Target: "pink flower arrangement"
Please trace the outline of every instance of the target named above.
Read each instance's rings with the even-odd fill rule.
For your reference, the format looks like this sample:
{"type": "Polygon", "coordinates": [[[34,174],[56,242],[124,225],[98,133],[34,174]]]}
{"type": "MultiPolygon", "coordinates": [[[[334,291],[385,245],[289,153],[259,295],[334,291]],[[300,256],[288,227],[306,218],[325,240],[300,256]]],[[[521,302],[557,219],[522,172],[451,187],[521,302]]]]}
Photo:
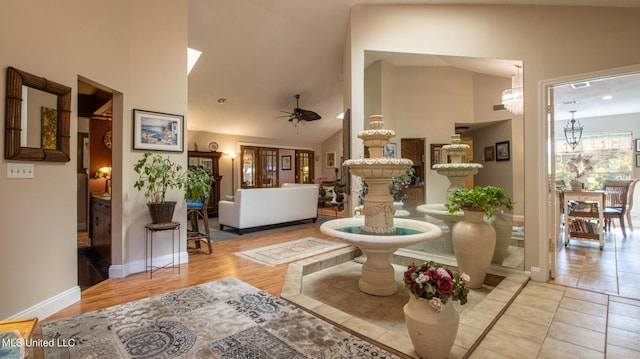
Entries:
{"type": "Polygon", "coordinates": [[[315,184],[321,184],[327,180],[328,178],[325,176],[320,176],[318,177],[313,180],[315,184]]]}
{"type": "Polygon", "coordinates": [[[437,312],[441,311],[451,297],[455,301],[459,301],[461,305],[467,304],[467,296],[469,289],[465,287],[465,282],[470,280],[469,275],[463,274],[459,275],[430,260],[418,267],[414,263],[410,264],[404,274],[404,279],[405,287],[411,291],[416,298],[422,298],[428,300],[430,304],[437,312]]]}

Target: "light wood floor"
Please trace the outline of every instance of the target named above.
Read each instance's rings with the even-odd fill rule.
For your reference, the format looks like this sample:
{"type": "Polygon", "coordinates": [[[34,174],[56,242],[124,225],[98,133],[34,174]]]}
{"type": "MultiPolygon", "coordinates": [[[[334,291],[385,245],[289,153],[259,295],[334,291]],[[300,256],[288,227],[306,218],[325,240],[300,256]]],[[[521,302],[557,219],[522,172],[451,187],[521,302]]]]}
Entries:
{"type": "Polygon", "coordinates": [[[261,265],[233,254],[237,252],[298,239],[309,236],[336,241],[338,241],[321,233],[318,226],[287,230],[261,235],[254,235],[236,239],[213,243],[213,253],[210,257],[203,249],[200,253],[193,248],[193,244],[189,243],[189,264],[182,264],[180,275],[173,269],[164,269],[154,272],[153,279],[149,279],[149,273],[140,273],[131,275],[125,278],[110,278],[92,287],[82,291],[81,300],[67,308],[43,320],[43,322],[59,319],[140,299],[232,276],[276,296],[280,294],[287,268],[287,263],[272,267],[261,265]]]}

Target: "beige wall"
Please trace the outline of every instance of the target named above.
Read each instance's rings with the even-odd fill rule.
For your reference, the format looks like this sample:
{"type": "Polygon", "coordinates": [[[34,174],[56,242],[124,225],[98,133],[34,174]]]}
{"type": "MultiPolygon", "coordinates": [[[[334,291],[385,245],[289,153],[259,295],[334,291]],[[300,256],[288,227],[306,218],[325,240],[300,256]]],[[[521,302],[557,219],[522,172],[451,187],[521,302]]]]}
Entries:
{"type": "MultiPolygon", "coordinates": [[[[524,139],[522,152],[524,164],[524,210],[526,223],[525,270],[531,270],[533,279],[544,281],[547,277],[547,237],[543,229],[547,227],[546,219],[547,201],[544,112],[544,98],[538,97],[545,92],[539,87],[541,81],[613,68],[640,64],[640,49],[635,45],[634,37],[640,30],[640,10],[627,8],[498,6],[460,5],[402,5],[396,6],[359,6],[352,8],[345,71],[351,75],[344,105],[352,109],[354,134],[361,130],[364,113],[364,50],[403,52],[522,60],[524,65],[525,93],[525,111],[523,123],[524,139]]],[[[352,134],[353,150],[356,156],[363,151],[352,134]]]]}
{"type": "MultiPolygon", "coordinates": [[[[131,167],[143,152],[132,151],[131,116],[133,107],[186,115],[187,99],[186,55],[187,39],[187,3],[167,0],[63,1],[32,0],[3,2],[0,17],[0,45],[1,84],[6,82],[6,67],[11,66],[72,87],[71,144],[71,162],[61,163],[35,162],[35,179],[7,179],[5,175],[0,176],[0,225],[1,231],[0,272],[4,273],[3,294],[0,298],[0,319],[34,315],[43,318],[79,299],[76,262],[76,224],[77,88],[78,77],[82,76],[114,90],[113,212],[112,216],[113,258],[112,275],[125,275],[142,269],[144,257],[143,227],[149,220],[143,195],[133,189],[134,173],[131,167]]],[[[186,164],[186,153],[172,156],[177,162],[186,164]]],[[[0,159],[3,175],[8,161],[0,159]]],[[[0,113],[4,113],[5,102],[0,100],[0,113]]],[[[187,215],[175,217],[185,222],[187,215]]],[[[184,210],[183,201],[176,210],[184,210]]],[[[4,148],[4,135],[0,142],[4,148]]]]}

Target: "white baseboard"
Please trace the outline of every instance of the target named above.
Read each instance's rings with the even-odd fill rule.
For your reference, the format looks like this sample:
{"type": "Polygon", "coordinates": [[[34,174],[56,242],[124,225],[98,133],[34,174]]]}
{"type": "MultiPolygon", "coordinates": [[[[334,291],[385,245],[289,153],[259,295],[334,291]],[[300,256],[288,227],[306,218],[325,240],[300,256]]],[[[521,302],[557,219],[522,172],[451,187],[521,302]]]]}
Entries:
{"type": "Polygon", "coordinates": [[[71,305],[81,300],[81,291],[79,286],[75,286],[59,294],[54,296],[8,318],[9,320],[14,319],[33,317],[37,317],[40,321],[71,305]]]}
{"type": "MultiPolygon", "coordinates": [[[[123,278],[131,274],[143,272],[146,270],[145,261],[144,259],[140,259],[128,263],[124,265],[111,265],[109,268],[109,278],[123,278]]],[[[171,254],[161,256],[153,258],[153,262],[154,266],[161,266],[171,262],[171,254]]],[[[188,263],[189,257],[187,252],[180,252],[179,254],[180,264],[184,264],[188,263]]],[[[175,264],[178,265],[178,256],[175,259],[175,264]]]]}

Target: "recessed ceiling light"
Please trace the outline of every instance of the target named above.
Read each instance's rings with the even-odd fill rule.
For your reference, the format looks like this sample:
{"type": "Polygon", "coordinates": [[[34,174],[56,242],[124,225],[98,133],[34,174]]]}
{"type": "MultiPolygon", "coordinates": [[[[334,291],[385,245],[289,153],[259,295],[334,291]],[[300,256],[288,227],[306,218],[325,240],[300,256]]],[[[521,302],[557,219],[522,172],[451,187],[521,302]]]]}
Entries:
{"type": "Polygon", "coordinates": [[[606,95],[602,97],[602,100],[611,100],[613,97],[610,95],[606,95]]]}
{"type": "Polygon", "coordinates": [[[219,98],[218,100],[217,98],[217,103],[220,104],[224,104],[228,101],[227,100],[226,98],[219,98]]]}
{"type": "Polygon", "coordinates": [[[571,86],[574,89],[578,89],[583,88],[590,87],[590,83],[589,81],[586,81],[582,82],[572,83],[571,86]]]}

